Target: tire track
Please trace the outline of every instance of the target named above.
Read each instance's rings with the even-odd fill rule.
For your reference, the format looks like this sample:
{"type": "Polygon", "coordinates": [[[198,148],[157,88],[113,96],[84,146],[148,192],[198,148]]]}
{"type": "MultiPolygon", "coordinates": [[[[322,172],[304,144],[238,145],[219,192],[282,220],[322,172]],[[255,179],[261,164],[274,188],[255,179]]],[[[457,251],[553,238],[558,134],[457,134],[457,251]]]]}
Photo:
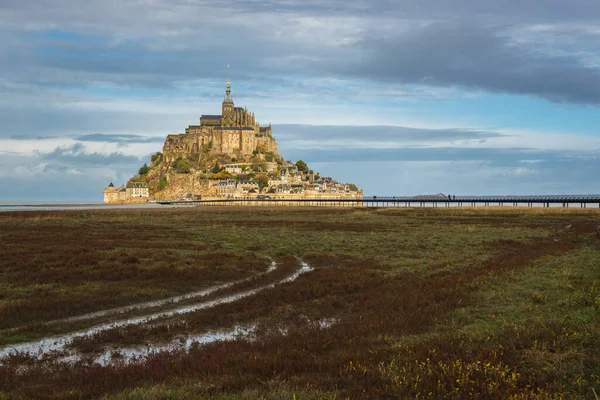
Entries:
{"type": "Polygon", "coordinates": [[[277,285],[292,282],[300,276],[314,269],[306,263],[301,261],[301,267],[292,274],[276,282],[233,294],[207,301],[152,313],[147,315],[129,318],[119,321],[97,325],[85,330],[25,343],[10,345],[0,349],[0,365],[5,364],[11,356],[28,356],[40,360],[48,356],[60,357],[61,361],[70,362],[80,361],[84,358],[78,351],[68,347],[75,338],[90,336],[107,330],[152,322],[162,319],[170,318],[232,302],[248,297],[265,290],[273,288],[277,285]]]}
{"type": "MultiPolygon", "coordinates": [[[[272,261],[268,269],[264,272],[242,279],[214,286],[197,291],[192,292],[163,299],[150,301],[88,313],[77,316],[70,317],[45,321],[41,324],[45,325],[67,323],[75,322],[121,314],[132,311],[140,311],[145,309],[161,307],[170,304],[175,304],[184,301],[200,297],[205,297],[218,291],[230,288],[230,287],[250,281],[255,278],[263,276],[275,271],[277,268],[276,262],[272,261]]],[[[5,334],[15,332],[26,327],[26,325],[0,330],[0,334],[5,334]]]]}

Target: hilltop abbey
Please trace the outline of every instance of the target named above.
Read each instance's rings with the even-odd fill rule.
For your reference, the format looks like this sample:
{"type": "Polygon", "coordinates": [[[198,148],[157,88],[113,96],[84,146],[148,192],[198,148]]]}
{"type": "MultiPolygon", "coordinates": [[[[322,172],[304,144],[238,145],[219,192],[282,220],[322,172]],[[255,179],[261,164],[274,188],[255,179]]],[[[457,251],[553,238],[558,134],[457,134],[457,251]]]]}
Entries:
{"type": "Polygon", "coordinates": [[[168,135],[163,150],[167,162],[171,162],[190,153],[206,153],[216,155],[226,155],[232,158],[241,159],[250,157],[257,153],[271,153],[277,156],[278,146],[272,135],[271,125],[262,127],[256,120],[254,114],[245,108],[235,106],[231,93],[231,85],[229,77],[226,83],[226,90],[220,115],[201,115],[199,125],[191,125],[186,128],[185,134],[173,135],[168,135]]]}
{"type": "Polygon", "coordinates": [[[179,199],[258,198],[288,199],[309,198],[362,198],[363,192],[353,184],[341,183],[330,177],[321,176],[318,172],[309,169],[302,160],[295,163],[283,159],[278,153],[278,146],[273,135],[271,125],[261,127],[254,115],[245,108],[235,106],[231,93],[231,82],[228,76],[220,115],[201,115],[198,125],[189,125],[184,133],[167,135],[162,151],[152,155],[150,165],[144,164],[125,186],[115,188],[112,184],[104,190],[104,203],[136,203],[151,200],[179,199]]]}

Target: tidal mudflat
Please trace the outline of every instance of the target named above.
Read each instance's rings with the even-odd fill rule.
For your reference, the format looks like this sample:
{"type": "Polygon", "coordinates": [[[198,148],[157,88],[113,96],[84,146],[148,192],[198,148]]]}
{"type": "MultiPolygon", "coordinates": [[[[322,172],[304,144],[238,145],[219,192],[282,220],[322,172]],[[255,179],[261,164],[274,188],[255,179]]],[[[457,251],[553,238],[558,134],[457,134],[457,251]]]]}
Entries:
{"type": "Polygon", "coordinates": [[[0,213],[0,398],[226,398],[545,398],[591,398],[600,393],[600,244],[596,236],[600,215],[597,210],[454,209],[212,208],[34,211],[0,213]]]}

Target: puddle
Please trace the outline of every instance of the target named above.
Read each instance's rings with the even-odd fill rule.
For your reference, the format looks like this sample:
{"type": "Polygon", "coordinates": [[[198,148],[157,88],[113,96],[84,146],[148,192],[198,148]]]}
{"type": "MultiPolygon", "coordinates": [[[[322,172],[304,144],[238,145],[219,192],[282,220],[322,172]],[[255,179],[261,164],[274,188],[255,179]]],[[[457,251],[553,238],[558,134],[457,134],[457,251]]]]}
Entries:
{"type": "MultiPolygon", "coordinates": [[[[266,271],[240,280],[234,281],[193,292],[158,300],[139,303],[131,305],[104,310],[66,318],[47,321],[43,324],[62,323],[67,323],[108,316],[116,316],[131,311],[159,307],[170,304],[175,304],[185,300],[207,296],[217,291],[229,288],[235,285],[247,282],[255,278],[269,274],[277,269],[276,263],[273,260],[266,271]]],[[[12,332],[17,330],[22,327],[17,327],[1,330],[0,333],[12,332]]],[[[0,351],[0,358],[2,354],[0,351]]]]}
{"type": "MultiPolygon", "coordinates": [[[[2,363],[2,358],[18,353],[27,354],[35,358],[41,359],[45,356],[55,354],[62,354],[66,356],[63,360],[67,359],[73,361],[84,358],[74,350],[67,348],[75,337],[83,337],[93,335],[111,329],[125,327],[133,325],[149,323],[157,320],[171,317],[213,307],[222,304],[230,303],[250,296],[267,289],[274,288],[277,284],[281,284],[294,281],[302,274],[312,271],[314,269],[304,262],[301,262],[301,268],[289,276],[280,280],[277,282],[216,299],[159,312],[109,323],[97,325],[86,330],[49,338],[42,339],[38,341],[19,344],[14,345],[10,345],[0,350],[0,366],[2,363]]],[[[274,268],[273,265],[269,269],[274,268]]]]}
{"type": "Polygon", "coordinates": [[[104,352],[94,359],[94,362],[104,366],[111,364],[125,363],[128,364],[145,361],[148,356],[166,351],[189,351],[192,347],[222,341],[232,341],[241,338],[251,338],[257,330],[256,325],[251,325],[244,327],[239,326],[229,330],[215,331],[211,331],[198,335],[192,335],[185,337],[178,337],[169,343],[164,345],[139,346],[132,348],[108,348],[104,352]]]}
{"type": "MultiPolygon", "coordinates": [[[[144,362],[148,356],[162,352],[169,351],[188,351],[193,347],[221,341],[232,341],[238,339],[254,340],[257,332],[257,324],[242,326],[237,326],[232,329],[226,330],[210,331],[202,334],[185,336],[179,335],[170,342],[166,344],[160,345],[156,344],[132,347],[128,348],[124,347],[114,347],[105,349],[101,354],[94,359],[94,362],[104,366],[111,364],[116,364],[120,363],[129,364],[139,362],[144,362]]],[[[324,318],[316,321],[308,321],[307,327],[321,329],[328,329],[338,322],[338,318],[324,318]]],[[[278,333],[285,336],[288,332],[288,328],[279,328],[278,333]]]]}
{"type": "Polygon", "coordinates": [[[226,283],[208,288],[198,291],[159,300],[146,302],[112,309],[99,311],[78,316],[66,318],[61,320],[51,321],[54,322],[71,322],[123,313],[130,311],[163,306],[169,304],[173,304],[198,297],[205,297],[217,291],[229,288],[240,283],[244,283],[256,278],[272,272],[277,269],[276,263],[272,262],[267,271],[239,280],[226,283]]]}

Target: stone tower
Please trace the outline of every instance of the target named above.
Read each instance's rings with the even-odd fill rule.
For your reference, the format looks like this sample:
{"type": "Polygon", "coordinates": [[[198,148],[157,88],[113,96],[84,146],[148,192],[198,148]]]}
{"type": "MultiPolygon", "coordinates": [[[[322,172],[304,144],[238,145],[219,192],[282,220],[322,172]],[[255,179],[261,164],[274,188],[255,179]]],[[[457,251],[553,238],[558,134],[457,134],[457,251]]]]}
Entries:
{"type": "MultiPolygon", "coordinates": [[[[226,92],[225,97],[222,104],[222,126],[233,126],[234,122],[234,104],[233,100],[231,96],[231,86],[229,72],[228,77],[226,84],[226,92]]],[[[228,67],[229,70],[229,64],[228,67]]]]}

